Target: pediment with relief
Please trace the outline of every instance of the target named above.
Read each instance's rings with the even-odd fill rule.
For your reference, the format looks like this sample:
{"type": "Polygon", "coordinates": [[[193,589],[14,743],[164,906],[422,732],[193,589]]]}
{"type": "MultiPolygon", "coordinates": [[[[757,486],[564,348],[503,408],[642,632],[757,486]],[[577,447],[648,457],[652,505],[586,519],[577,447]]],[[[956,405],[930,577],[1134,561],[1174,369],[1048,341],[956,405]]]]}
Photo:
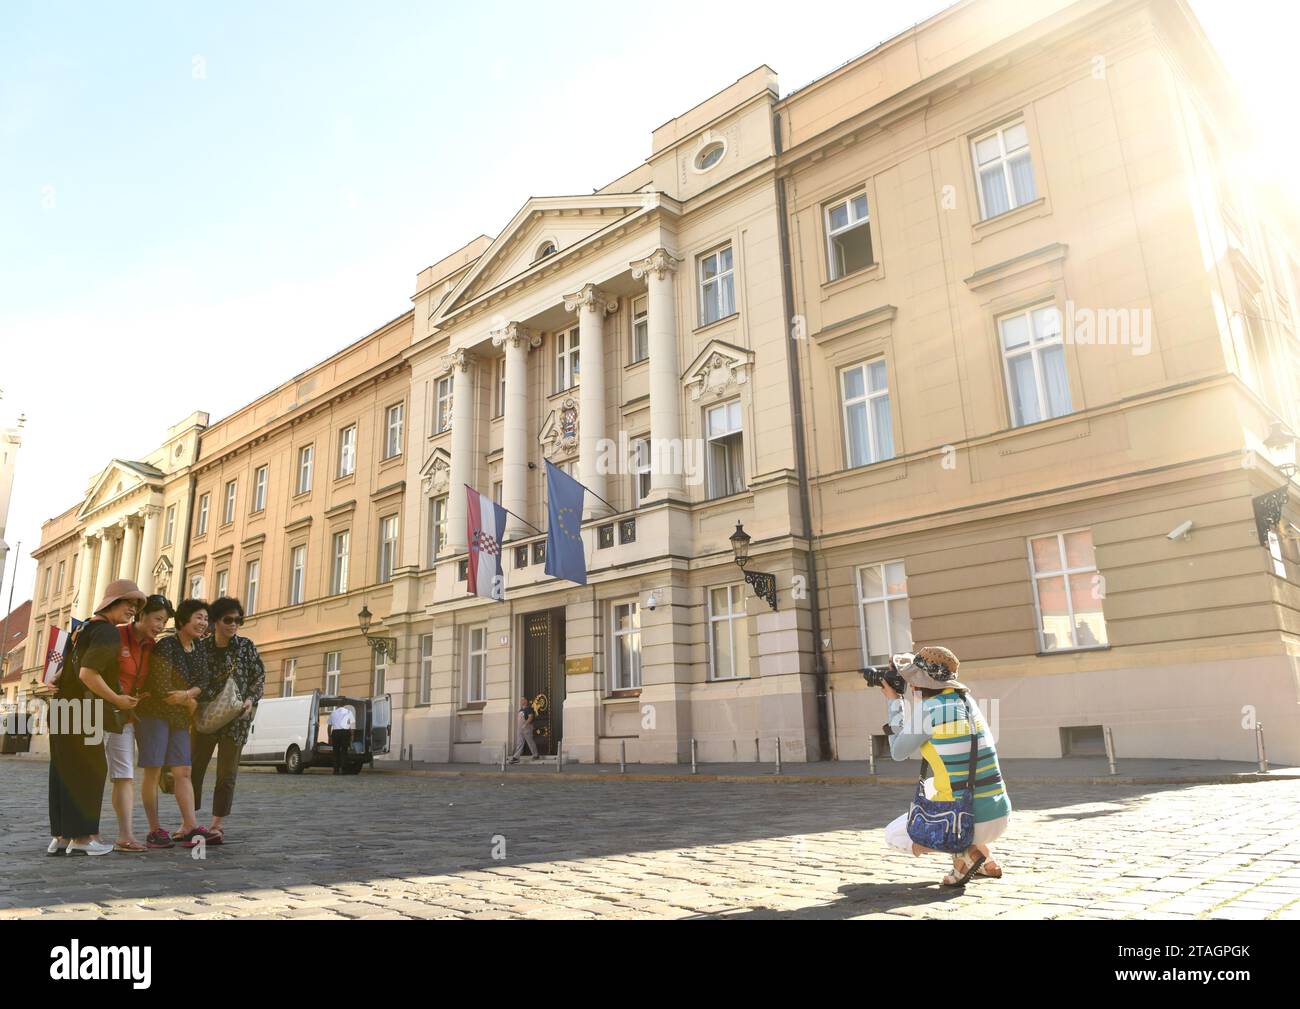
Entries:
{"type": "Polygon", "coordinates": [[[753,352],[744,348],[718,340],[711,340],[683,373],[682,380],[694,402],[706,397],[717,398],[734,391],[749,382],[753,363],[753,352]]]}
{"type": "Polygon", "coordinates": [[[78,519],[83,519],[105,505],[141,486],[148,486],[161,491],[163,484],[162,475],[151,473],[119,460],[114,460],[96,481],[78,513],[78,519]]]}
{"type": "Polygon", "coordinates": [[[445,448],[437,448],[430,455],[421,468],[420,472],[423,490],[426,496],[447,493],[450,485],[450,454],[445,448]]]}
{"type": "Polygon", "coordinates": [[[576,457],[578,452],[579,413],[576,401],[570,397],[566,397],[548,416],[542,427],[538,440],[542,448],[544,457],[554,462],[562,462],[576,457]]]}

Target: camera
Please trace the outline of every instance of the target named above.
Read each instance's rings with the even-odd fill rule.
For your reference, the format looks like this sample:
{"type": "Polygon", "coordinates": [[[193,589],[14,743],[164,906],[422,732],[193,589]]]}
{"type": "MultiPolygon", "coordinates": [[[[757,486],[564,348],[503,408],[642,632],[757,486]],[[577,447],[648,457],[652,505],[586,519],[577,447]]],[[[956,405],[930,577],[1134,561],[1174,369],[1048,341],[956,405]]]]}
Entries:
{"type": "Polygon", "coordinates": [[[878,687],[886,683],[901,697],[906,693],[906,683],[892,662],[884,666],[869,666],[861,669],[861,674],[870,687],[878,687]]]}

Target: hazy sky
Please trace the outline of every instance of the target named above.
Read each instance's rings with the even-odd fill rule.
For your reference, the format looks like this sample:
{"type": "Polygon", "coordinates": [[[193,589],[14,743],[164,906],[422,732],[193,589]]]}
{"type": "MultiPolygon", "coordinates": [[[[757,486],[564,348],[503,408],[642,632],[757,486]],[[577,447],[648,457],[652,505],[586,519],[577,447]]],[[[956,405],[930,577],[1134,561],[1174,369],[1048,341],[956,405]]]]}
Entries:
{"type": "MultiPolygon", "coordinates": [[[[784,95],[947,5],[939,0],[743,5],[675,2],[482,4],[291,2],[58,3],[5,1],[0,24],[0,427],[28,417],[5,540],[24,544],[14,603],[32,592],[41,522],[78,502],[88,479],[113,457],[140,457],[161,443],[166,428],[199,409],[218,419],[407,310],[417,271],[481,233],[496,235],[529,196],[589,193],[644,161],[651,130],[765,62],[778,72],[784,95]]],[[[1300,18],[1291,7],[1261,0],[1200,0],[1191,4],[1250,101],[1260,109],[1297,93],[1294,50],[1300,18]]],[[[13,555],[0,588],[0,614],[8,603],[13,555]]],[[[1295,164],[1295,130],[1280,138],[1295,164]]]]}

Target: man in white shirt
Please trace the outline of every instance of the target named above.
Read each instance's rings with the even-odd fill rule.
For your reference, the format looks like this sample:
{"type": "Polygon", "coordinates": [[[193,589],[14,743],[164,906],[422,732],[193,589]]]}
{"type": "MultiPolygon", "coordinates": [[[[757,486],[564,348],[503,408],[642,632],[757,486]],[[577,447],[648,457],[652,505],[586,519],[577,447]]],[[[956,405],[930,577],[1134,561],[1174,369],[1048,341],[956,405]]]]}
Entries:
{"type": "Polygon", "coordinates": [[[350,749],[356,721],[354,709],[349,705],[343,705],[333,709],[329,717],[330,739],[334,761],[334,775],[343,774],[344,756],[350,749]]]}

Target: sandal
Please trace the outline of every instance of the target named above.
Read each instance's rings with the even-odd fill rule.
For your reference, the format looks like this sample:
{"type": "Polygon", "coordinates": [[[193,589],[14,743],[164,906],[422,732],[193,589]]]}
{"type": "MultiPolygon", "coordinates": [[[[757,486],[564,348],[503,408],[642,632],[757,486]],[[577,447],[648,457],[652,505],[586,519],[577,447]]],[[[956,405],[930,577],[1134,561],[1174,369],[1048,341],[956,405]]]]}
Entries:
{"type": "Polygon", "coordinates": [[[206,829],[200,826],[187,833],[181,843],[182,847],[189,849],[196,847],[202,838],[204,843],[211,843],[206,829]]]}
{"type": "Polygon", "coordinates": [[[965,855],[954,855],[953,860],[954,871],[944,876],[941,885],[947,888],[954,888],[963,887],[985,862],[986,857],[981,853],[972,861],[965,855]]]}
{"type": "Polygon", "coordinates": [[[221,828],[208,828],[205,832],[208,845],[218,845],[223,844],[224,834],[221,828]]]}
{"type": "Polygon", "coordinates": [[[152,831],[147,835],[146,844],[149,849],[165,849],[173,847],[174,843],[168,832],[164,828],[157,831],[152,831]]]}
{"type": "Polygon", "coordinates": [[[976,873],[976,875],[988,878],[998,879],[1002,878],[1003,873],[1001,868],[997,863],[990,859],[986,859],[983,865],[981,865],[976,873]]]}
{"type": "Polygon", "coordinates": [[[128,842],[116,842],[113,846],[113,850],[117,852],[127,852],[131,853],[144,852],[148,850],[146,846],[141,844],[137,841],[132,841],[128,842]]]}

